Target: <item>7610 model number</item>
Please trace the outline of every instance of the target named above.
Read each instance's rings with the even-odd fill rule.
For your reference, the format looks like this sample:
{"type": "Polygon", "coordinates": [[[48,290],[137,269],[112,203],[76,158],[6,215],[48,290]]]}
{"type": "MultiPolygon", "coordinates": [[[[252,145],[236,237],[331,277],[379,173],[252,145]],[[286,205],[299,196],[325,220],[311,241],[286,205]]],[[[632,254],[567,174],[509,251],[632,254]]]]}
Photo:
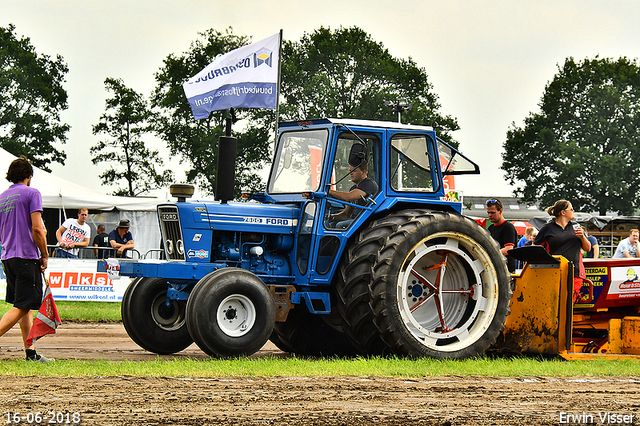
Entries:
{"type": "Polygon", "coordinates": [[[269,225],[286,226],[292,226],[292,220],[284,218],[276,218],[254,217],[244,217],[243,220],[244,223],[252,223],[269,225]]]}

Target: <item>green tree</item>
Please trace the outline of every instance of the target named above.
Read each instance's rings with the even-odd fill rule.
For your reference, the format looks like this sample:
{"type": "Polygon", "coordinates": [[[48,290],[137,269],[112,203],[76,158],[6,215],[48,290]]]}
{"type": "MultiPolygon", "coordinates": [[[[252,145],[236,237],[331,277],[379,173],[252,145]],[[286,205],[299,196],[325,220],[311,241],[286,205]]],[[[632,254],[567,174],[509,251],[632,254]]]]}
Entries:
{"type": "Polygon", "coordinates": [[[437,126],[441,137],[451,143],[450,132],[459,129],[456,118],[439,114],[440,105],[424,68],[420,68],[411,58],[403,59],[393,57],[382,44],[373,40],[370,35],[358,27],[340,28],[334,31],[323,27],[309,34],[305,33],[299,42],[285,41],[283,46],[280,121],[331,117],[397,121],[397,115],[384,101],[395,102],[402,98],[413,104],[412,108],[402,114],[402,121],[406,123],[437,126]]]}
{"type": "Polygon", "coordinates": [[[132,89],[125,86],[121,79],[108,78],[104,81],[106,90],[113,93],[113,97],[106,100],[106,111],[100,118],[100,122],[93,126],[93,134],[105,134],[111,137],[90,148],[90,152],[93,156],[92,161],[95,165],[104,161],[111,165],[100,177],[103,181],[103,185],[115,186],[124,180],[126,188],[119,187],[112,195],[136,196],[161,187],[171,182],[174,174],[168,170],[158,173],[155,166],[162,167],[163,163],[157,151],[151,151],[145,145],[142,136],[151,132],[148,122],[152,116],[147,103],[143,96],[132,89]]]}
{"type": "Polygon", "coordinates": [[[630,214],[640,206],[640,193],[637,189],[640,182],[640,72],[637,61],[623,58],[617,60],[597,58],[578,62],[569,57],[545,89],[540,105],[541,111],[526,118],[523,127],[512,125],[508,132],[504,148],[502,168],[509,183],[516,186],[514,193],[528,203],[540,202],[543,206],[552,205],[557,199],[569,199],[577,210],[605,214],[609,211],[630,214]]]}
{"type": "Polygon", "coordinates": [[[28,38],[15,36],[15,25],[9,24],[7,28],[0,27],[0,146],[16,156],[23,155],[29,158],[33,165],[50,172],[48,165],[52,162],[64,163],[66,156],[64,152],[55,148],[54,144],[65,144],[70,127],[60,122],[60,113],[67,108],[67,93],[62,85],[68,69],[60,54],[53,59],[46,55],[38,55],[28,38]]]}
{"type": "MultiPolygon", "coordinates": [[[[456,118],[440,115],[437,95],[433,93],[425,70],[417,66],[411,58],[405,60],[392,57],[382,44],[374,41],[361,29],[355,27],[333,31],[322,28],[310,34],[305,34],[299,42],[283,41],[279,121],[330,117],[370,119],[397,121],[397,116],[384,102],[405,98],[414,105],[411,110],[403,113],[403,122],[427,125],[436,125],[442,138],[453,143],[450,132],[459,129],[456,118]]],[[[164,65],[156,75],[156,87],[151,99],[153,105],[159,112],[154,123],[157,134],[168,144],[172,155],[178,155],[191,166],[186,179],[197,184],[202,189],[212,194],[215,187],[218,137],[224,134],[224,111],[213,112],[206,120],[194,120],[183,90],[182,84],[213,61],[216,56],[250,43],[249,37],[234,35],[230,27],[223,33],[212,29],[200,34],[200,38],[192,43],[188,51],[180,55],[171,54],[164,61],[164,65]]],[[[264,186],[256,172],[270,159],[269,149],[275,133],[275,112],[271,110],[244,109],[238,111],[238,116],[246,125],[242,131],[233,133],[238,139],[236,187],[256,191],[264,186]]]]}
{"type": "MultiPolygon", "coordinates": [[[[189,164],[190,168],[187,172],[187,181],[196,183],[200,189],[211,194],[215,191],[218,137],[225,134],[225,123],[226,111],[214,112],[206,119],[196,121],[193,116],[182,86],[184,82],[207,66],[219,55],[227,53],[249,43],[249,37],[234,35],[230,27],[224,33],[211,29],[203,33],[199,33],[200,38],[193,42],[188,51],[180,55],[170,54],[164,61],[163,67],[156,73],[156,87],[151,98],[152,105],[159,111],[153,123],[156,133],[168,146],[172,155],[180,155],[181,159],[189,164]]],[[[274,131],[272,127],[253,127],[239,132],[235,127],[233,134],[238,140],[238,155],[236,159],[236,181],[237,195],[241,187],[251,190],[260,190],[261,180],[256,171],[261,169],[269,157],[269,135],[274,131]]],[[[254,112],[250,110],[238,110],[238,119],[249,118],[254,112]]]]}

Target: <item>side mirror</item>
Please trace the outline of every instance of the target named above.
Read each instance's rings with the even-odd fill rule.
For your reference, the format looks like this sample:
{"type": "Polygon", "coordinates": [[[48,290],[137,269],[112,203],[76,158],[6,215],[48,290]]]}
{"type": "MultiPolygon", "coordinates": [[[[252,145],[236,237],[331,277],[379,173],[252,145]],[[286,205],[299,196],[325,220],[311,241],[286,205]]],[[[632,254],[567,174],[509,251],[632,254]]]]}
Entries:
{"type": "Polygon", "coordinates": [[[359,143],[355,143],[351,148],[348,161],[349,165],[353,167],[357,167],[361,165],[367,161],[367,149],[366,145],[359,143]]]}

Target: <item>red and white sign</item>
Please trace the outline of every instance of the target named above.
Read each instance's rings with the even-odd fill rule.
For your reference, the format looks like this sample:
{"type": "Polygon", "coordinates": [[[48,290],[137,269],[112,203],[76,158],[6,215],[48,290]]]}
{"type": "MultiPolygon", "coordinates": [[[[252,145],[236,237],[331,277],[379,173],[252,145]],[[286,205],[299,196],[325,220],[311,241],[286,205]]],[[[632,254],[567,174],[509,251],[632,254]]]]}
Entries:
{"type": "Polygon", "coordinates": [[[623,266],[619,267],[611,267],[611,282],[607,296],[607,300],[616,299],[623,299],[640,297],[640,280],[639,276],[640,272],[640,266],[623,266]]]}
{"type": "Polygon", "coordinates": [[[311,189],[314,191],[318,190],[320,182],[322,169],[322,155],[323,153],[321,148],[313,146],[309,146],[310,156],[310,161],[312,182],[311,189]]]}
{"type": "Polygon", "coordinates": [[[117,302],[122,301],[122,297],[131,280],[125,279],[112,281],[106,272],[97,272],[97,261],[93,260],[58,258],[50,258],[45,275],[48,280],[54,300],[102,301],[109,302],[117,302]]]}
{"type": "MultiPolygon", "coordinates": [[[[445,193],[449,191],[455,190],[455,179],[454,175],[443,175],[443,184],[445,193]]],[[[446,170],[449,163],[446,157],[439,153],[440,164],[442,173],[446,170]]]]}

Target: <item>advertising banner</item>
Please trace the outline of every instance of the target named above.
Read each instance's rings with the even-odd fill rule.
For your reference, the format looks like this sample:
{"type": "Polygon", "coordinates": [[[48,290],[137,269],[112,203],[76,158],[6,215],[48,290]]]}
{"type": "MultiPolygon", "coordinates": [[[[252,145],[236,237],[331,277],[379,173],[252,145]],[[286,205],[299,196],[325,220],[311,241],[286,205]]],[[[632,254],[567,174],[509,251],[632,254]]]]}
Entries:
{"type": "Polygon", "coordinates": [[[594,283],[591,292],[587,283],[583,283],[583,286],[581,290],[581,299],[577,302],[577,306],[583,308],[595,306],[595,301],[599,298],[609,281],[609,268],[606,266],[600,266],[596,267],[592,266],[593,267],[585,267],[586,277],[594,283]]]}
{"type": "Polygon", "coordinates": [[[635,298],[640,297],[640,279],[637,277],[640,272],[640,266],[624,266],[620,267],[611,267],[611,283],[607,297],[607,299],[616,299],[635,298]]]}
{"type": "MultiPolygon", "coordinates": [[[[54,300],[59,301],[86,301],[121,302],[124,292],[132,280],[127,277],[123,277],[118,280],[110,280],[106,272],[97,273],[97,259],[80,259],[51,258],[44,276],[48,279],[54,300]]],[[[4,274],[0,274],[0,299],[4,301],[6,294],[6,281],[4,274]]]]}

